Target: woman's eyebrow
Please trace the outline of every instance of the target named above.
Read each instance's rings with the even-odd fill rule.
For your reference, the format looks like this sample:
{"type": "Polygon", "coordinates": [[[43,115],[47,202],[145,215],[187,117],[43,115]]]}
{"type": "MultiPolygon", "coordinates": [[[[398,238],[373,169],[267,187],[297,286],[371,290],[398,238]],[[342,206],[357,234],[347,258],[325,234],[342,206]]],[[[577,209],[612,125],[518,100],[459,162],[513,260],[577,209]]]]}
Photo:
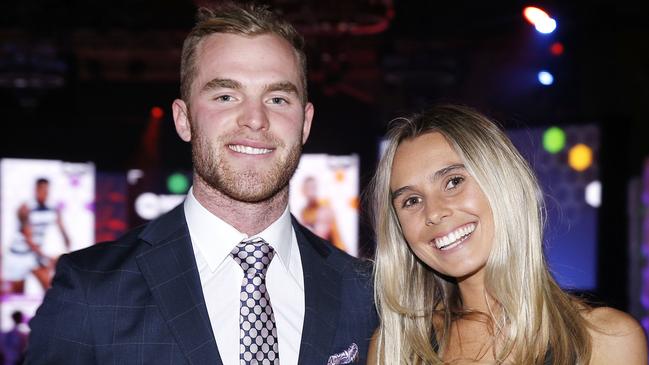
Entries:
{"type": "Polygon", "coordinates": [[[411,190],[411,187],[409,186],[405,186],[400,188],[395,190],[396,191],[391,192],[391,197],[393,201],[405,192],[405,191],[410,190],[411,190]]]}
{"type": "Polygon", "coordinates": [[[456,164],[453,164],[443,168],[439,170],[432,174],[430,178],[431,181],[436,181],[450,172],[460,169],[465,169],[465,165],[460,163],[456,164]]]}

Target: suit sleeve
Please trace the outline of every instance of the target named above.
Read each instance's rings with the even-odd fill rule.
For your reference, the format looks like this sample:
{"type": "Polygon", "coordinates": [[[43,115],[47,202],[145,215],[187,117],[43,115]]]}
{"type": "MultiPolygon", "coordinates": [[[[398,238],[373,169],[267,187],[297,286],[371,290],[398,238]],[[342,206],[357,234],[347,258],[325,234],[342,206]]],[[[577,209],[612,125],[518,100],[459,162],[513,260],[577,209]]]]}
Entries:
{"type": "Polygon", "coordinates": [[[46,294],[43,302],[30,322],[31,332],[29,337],[25,365],[50,364],[95,364],[91,331],[88,305],[85,297],[86,289],[83,284],[83,278],[79,270],[75,268],[68,255],[62,255],[59,260],[52,286],[46,294]]]}
{"type": "Polygon", "coordinates": [[[379,323],[378,315],[376,309],[374,301],[373,281],[372,266],[368,262],[364,262],[352,270],[355,277],[353,294],[349,297],[354,297],[356,302],[353,307],[352,314],[353,318],[356,318],[360,327],[363,328],[363,334],[362,341],[358,342],[359,352],[359,363],[366,364],[369,349],[369,345],[371,338],[379,323]]]}

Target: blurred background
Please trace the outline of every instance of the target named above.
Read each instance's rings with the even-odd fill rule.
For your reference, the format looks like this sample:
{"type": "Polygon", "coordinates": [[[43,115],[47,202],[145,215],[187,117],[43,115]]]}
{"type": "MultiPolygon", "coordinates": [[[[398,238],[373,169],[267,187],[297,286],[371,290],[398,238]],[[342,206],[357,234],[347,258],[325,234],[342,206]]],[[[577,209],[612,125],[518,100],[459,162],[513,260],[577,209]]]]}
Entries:
{"type": "MultiPolygon", "coordinates": [[[[291,189],[293,213],[317,232],[357,256],[371,257],[374,246],[368,221],[359,199],[377,162],[385,126],[393,118],[415,112],[436,101],[470,105],[499,121],[538,173],[548,202],[547,257],[561,285],[633,314],[649,329],[649,271],[646,258],[649,253],[649,162],[649,125],[646,111],[649,98],[649,25],[636,2],[509,2],[382,0],[275,0],[267,3],[286,16],[307,39],[309,95],[316,108],[313,129],[291,189]]],[[[109,1],[13,1],[0,12],[0,109],[4,125],[0,133],[2,240],[2,303],[0,325],[5,333],[15,328],[14,312],[23,311],[26,321],[40,301],[44,287],[28,275],[20,287],[10,271],[15,238],[21,224],[17,209],[34,195],[37,178],[49,179],[48,209],[57,213],[62,224],[51,224],[52,258],[64,251],[115,238],[132,227],[153,218],[182,201],[191,181],[191,150],[174,132],[170,104],[179,94],[179,64],[182,41],[193,24],[196,7],[209,2],[198,0],[125,0],[109,1]]]]}

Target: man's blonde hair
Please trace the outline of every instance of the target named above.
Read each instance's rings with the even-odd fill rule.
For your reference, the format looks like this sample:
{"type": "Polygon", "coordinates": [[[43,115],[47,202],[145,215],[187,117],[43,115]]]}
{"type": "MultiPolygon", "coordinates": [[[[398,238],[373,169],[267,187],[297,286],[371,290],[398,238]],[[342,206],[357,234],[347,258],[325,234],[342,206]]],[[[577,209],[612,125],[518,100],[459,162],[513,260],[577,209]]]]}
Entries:
{"type": "Polygon", "coordinates": [[[197,49],[201,41],[212,34],[223,33],[246,36],[250,37],[265,34],[275,35],[287,41],[294,50],[298,61],[300,78],[302,85],[298,86],[301,92],[301,99],[304,105],[307,100],[307,75],[306,56],[304,52],[304,39],[291,24],[284,20],[266,6],[252,3],[244,3],[224,2],[209,8],[205,7],[199,8],[197,15],[197,23],[185,39],[183,46],[181,59],[180,86],[181,97],[185,102],[189,102],[192,83],[196,75],[196,57],[197,49]]]}

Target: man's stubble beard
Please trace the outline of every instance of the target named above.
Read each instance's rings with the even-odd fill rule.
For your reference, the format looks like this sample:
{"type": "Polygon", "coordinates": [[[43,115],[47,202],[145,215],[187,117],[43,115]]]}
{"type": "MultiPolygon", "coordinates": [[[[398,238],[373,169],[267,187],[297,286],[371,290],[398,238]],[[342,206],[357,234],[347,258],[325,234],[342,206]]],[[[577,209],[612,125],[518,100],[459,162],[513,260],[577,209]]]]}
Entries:
{"type": "MultiPolygon", "coordinates": [[[[248,169],[241,171],[236,171],[224,158],[223,153],[216,153],[223,144],[220,139],[211,141],[204,135],[200,133],[197,127],[190,121],[192,140],[192,157],[195,173],[211,188],[236,201],[248,203],[257,203],[270,200],[287,187],[291,178],[297,167],[302,151],[301,136],[294,145],[290,147],[288,155],[274,162],[270,169],[259,172],[253,169],[248,169]]],[[[281,149],[286,144],[273,138],[277,148],[281,149]]]]}

